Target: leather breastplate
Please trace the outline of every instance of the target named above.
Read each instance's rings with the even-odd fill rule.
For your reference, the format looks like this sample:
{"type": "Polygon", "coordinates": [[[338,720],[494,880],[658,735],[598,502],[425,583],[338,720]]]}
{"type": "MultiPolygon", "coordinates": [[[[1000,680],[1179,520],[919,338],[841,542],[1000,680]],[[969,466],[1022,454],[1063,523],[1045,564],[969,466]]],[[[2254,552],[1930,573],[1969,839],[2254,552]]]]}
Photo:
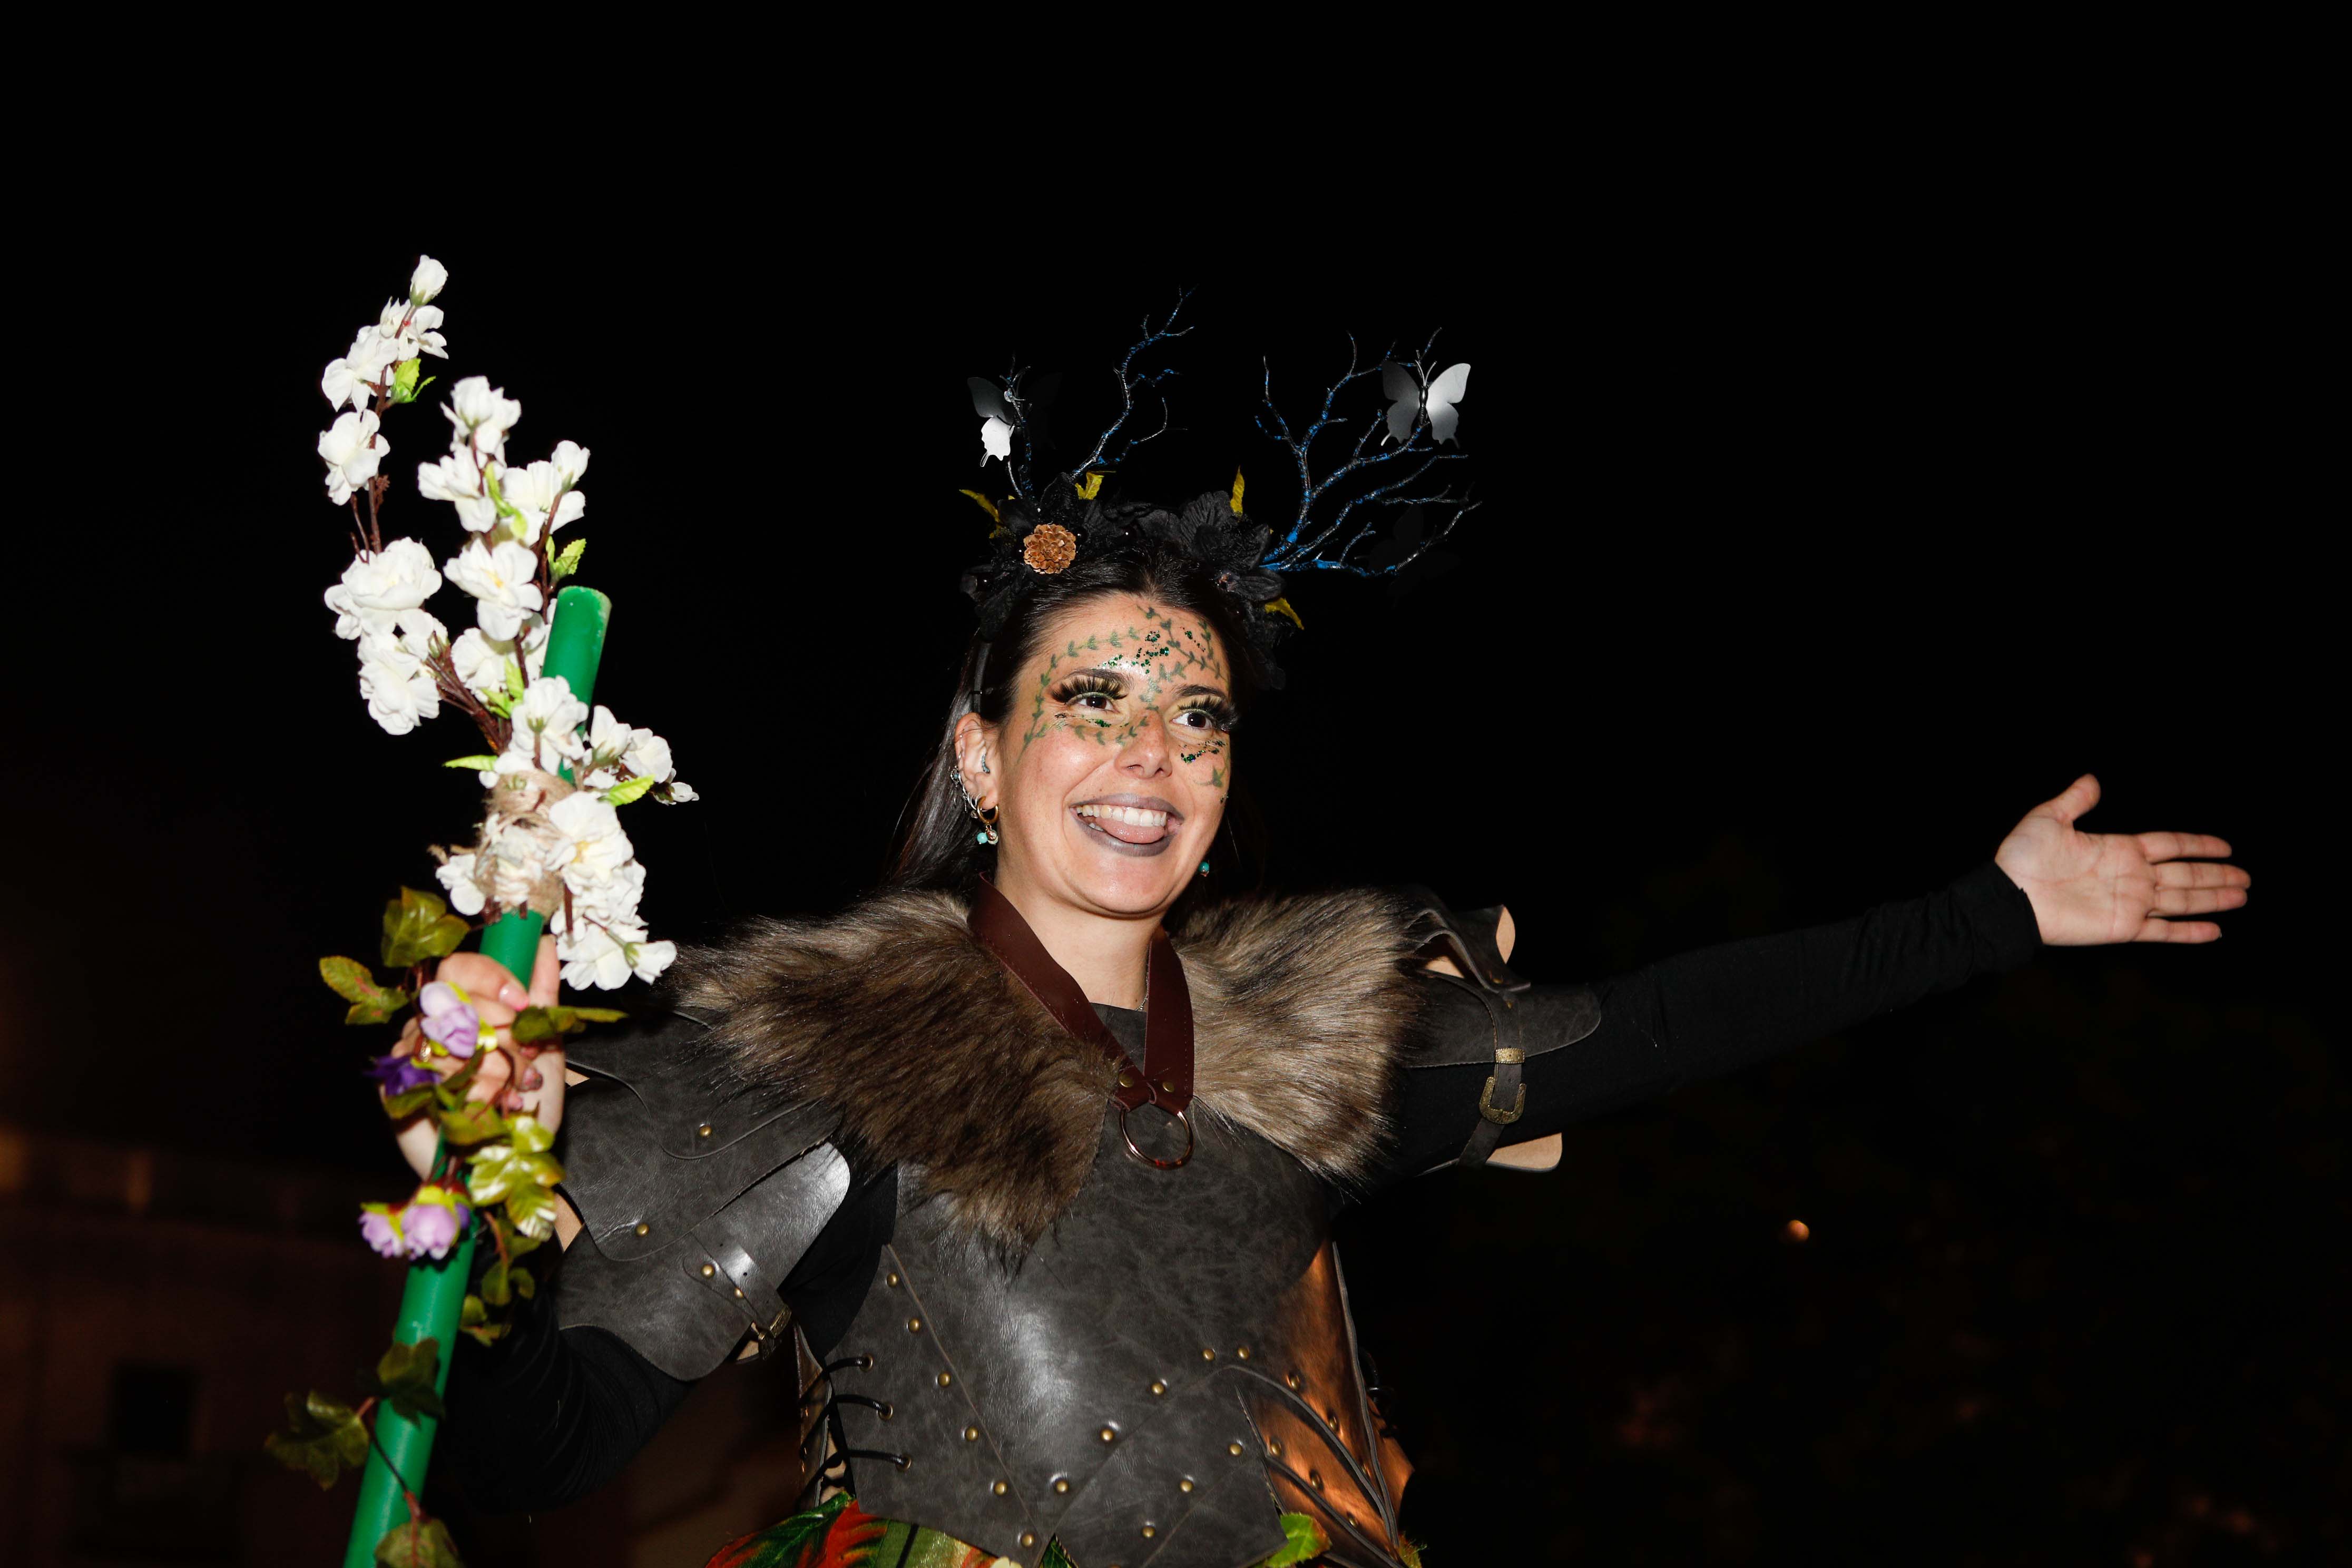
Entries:
{"type": "Polygon", "coordinates": [[[1300,1511],[1317,1519],[1341,1560],[1372,1565],[1396,1563],[1396,1506],[1408,1469],[1392,1444],[1383,1452],[1375,1414],[1358,1373],[1353,1332],[1320,1184],[1292,1158],[1256,1136],[1201,1118],[1194,1157],[1181,1169],[1154,1170],[1127,1153],[1113,1107],[1084,1192],[1028,1257],[1011,1266],[940,1227],[918,1201],[903,1208],[864,1306],[839,1346],[832,1390],[848,1447],[889,1458],[856,1458],[850,1483],[865,1510],[933,1527],[1020,1563],[1034,1563],[1053,1538],[1085,1568],[1243,1568],[1283,1546],[1280,1513],[1300,1511]]]}

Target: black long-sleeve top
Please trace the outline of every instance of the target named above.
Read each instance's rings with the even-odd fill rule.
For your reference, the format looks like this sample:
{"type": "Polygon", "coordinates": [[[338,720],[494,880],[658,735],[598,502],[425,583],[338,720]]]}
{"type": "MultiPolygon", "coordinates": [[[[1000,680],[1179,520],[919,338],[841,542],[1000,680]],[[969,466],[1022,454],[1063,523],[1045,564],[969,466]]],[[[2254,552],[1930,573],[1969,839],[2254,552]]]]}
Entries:
{"type": "MultiPolygon", "coordinates": [[[[1857,919],[1682,954],[1597,984],[1602,1020],[1577,1047],[1531,1057],[1522,1068],[1528,1097],[1513,1141],[1539,1139],[1571,1123],[1721,1074],[1988,973],[2023,964],[2039,946],[2038,926],[2026,895],[1989,862],[1934,895],[1877,906],[1857,919]]],[[[555,1506],[590,1491],[617,1473],[683,1401],[693,1385],[664,1374],[617,1337],[595,1328],[552,1329],[535,1306],[526,1305],[509,1337],[489,1352],[461,1342],[452,1372],[452,1418],[443,1453],[478,1505],[515,1509],[555,1506]]],[[[820,1357],[839,1339],[856,1312],[896,1211],[895,1180],[865,1174],[780,1290],[820,1357]]],[[[1374,1189],[1451,1162],[1475,1131],[1486,1064],[1410,1070],[1396,1107],[1399,1136],[1383,1159],[1374,1189]]],[[[1139,1048],[1142,1014],[1098,1008],[1122,1042],[1139,1048]]]]}

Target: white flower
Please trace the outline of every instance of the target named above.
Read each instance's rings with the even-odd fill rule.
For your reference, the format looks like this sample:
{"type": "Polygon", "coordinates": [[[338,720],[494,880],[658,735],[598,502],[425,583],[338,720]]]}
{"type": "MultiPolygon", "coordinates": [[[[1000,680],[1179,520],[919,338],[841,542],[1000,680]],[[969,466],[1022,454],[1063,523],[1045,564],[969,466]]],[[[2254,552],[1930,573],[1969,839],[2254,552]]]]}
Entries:
{"type": "Polygon", "coordinates": [[[558,957],[563,961],[562,980],[572,986],[614,989],[625,984],[632,973],[649,982],[658,977],[675,959],[677,950],[672,942],[646,941],[644,928],[632,924],[612,929],[583,925],[580,931],[558,939],[558,957]]]}
{"type": "MultiPolygon", "coordinates": [[[[490,639],[478,628],[463,632],[451,646],[453,666],[460,682],[482,696],[504,695],[509,686],[509,674],[516,658],[517,638],[490,639]]],[[[548,632],[548,623],[535,616],[527,620],[520,639],[525,668],[520,671],[526,682],[537,676],[548,632]]]]}
{"type": "Polygon", "coordinates": [[[415,610],[441,587],[443,582],[424,545],[413,539],[394,539],[379,552],[363,552],[346,568],[339,584],[325,592],[325,604],[338,614],[336,635],[350,641],[368,634],[389,634],[399,613],[415,610]]]}
{"type": "Polygon", "coordinates": [[[427,638],[421,631],[401,638],[370,636],[360,643],[360,688],[370,714],[389,734],[409,733],[421,721],[436,717],[439,707],[437,686],[418,648],[427,638]]]}
{"type": "Polygon", "coordinates": [[[694,801],[699,798],[698,793],[682,780],[672,779],[665,785],[671,804],[681,804],[694,801]]]}
{"type": "Polygon", "coordinates": [[[572,911],[578,919],[616,929],[635,923],[646,878],[646,868],[632,858],[599,879],[581,871],[567,879],[572,894],[572,911]]]}
{"type": "Polygon", "coordinates": [[[564,837],[562,845],[550,848],[550,869],[560,871],[577,895],[594,897],[602,885],[633,857],[633,847],[620,825],[617,810],[595,794],[583,791],[571,795],[547,810],[547,819],[564,837]]]}
{"type": "Polygon", "coordinates": [[[490,844],[490,894],[503,908],[519,909],[525,906],[542,871],[536,844],[529,829],[510,825],[490,844]]]}
{"type": "Polygon", "coordinates": [[[349,403],[355,411],[363,410],[368,397],[383,379],[385,367],[391,363],[394,347],[373,324],[361,328],[346,355],[331,362],[322,375],[320,385],[332,408],[349,403]]]}
{"type": "Polygon", "coordinates": [[[500,391],[490,388],[486,378],[478,376],[458,381],[443,410],[454,427],[453,445],[469,445],[484,455],[503,460],[505,435],[521,416],[520,404],[505,398],[500,391]]]}
{"type": "Polygon", "coordinates": [[[488,497],[484,478],[469,447],[462,446],[433,464],[420,464],[417,470],[418,490],[427,499],[452,502],[464,527],[475,533],[488,532],[499,521],[496,503],[488,497]]]}
{"type": "Polygon", "coordinates": [[[614,937],[601,927],[584,926],[558,940],[558,957],[564,962],[561,975],[564,984],[578,988],[616,989],[626,982],[632,970],[624,948],[614,937]]]}
{"type": "Polygon", "coordinates": [[[412,306],[397,299],[388,301],[382,313],[377,331],[391,348],[391,359],[397,363],[416,358],[420,351],[446,358],[446,339],[436,330],[443,320],[443,313],[437,306],[412,306]]]}
{"type": "Polygon", "coordinates": [[[452,855],[436,871],[436,878],[447,891],[450,907],[458,913],[468,916],[479,913],[484,907],[485,900],[481,890],[475,879],[477,858],[472,852],[452,855]]]}
{"type": "Polygon", "coordinates": [[[569,439],[557,444],[549,459],[561,476],[564,486],[576,486],[588,466],[590,452],[569,439]]]}
{"type": "Polygon", "coordinates": [[[619,721],[606,706],[595,706],[585,739],[584,770],[577,781],[583,789],[604,790],[620,781],[615,766],[633,742],[636,733],[631,727],[619,721]]]}
{"type": "Polygon", "coordinates": [[[448,276],[446,267],[428,256],[421,256],[411,279],[409,289],[411,303],[420,306],[427,304],[446,286],[448,276]]]}
{"type": "Polygon", "coordinates": [[[477,623],[487,637],[503,640],[516,637],[526,614],[541,610],[544,597],[534,581],[538,558],[524,545],[508,540],[492,548],[478,539],[443,566],[450,582],[478,600],[477,623]]]}
{"type": "Polygon", "coordinates": [[[637,730],[632,743],[623,756],[623,763],[635,775],[651,777],[660,784],[671,781],[676,772],[669,742],[648,730],[637,730]]]}
{"type": "Polygon", "coordinates": [[[584,496],[567,488],[555,462],[542,459],[522,468],[506,468],[499,476],[501,495],[508,504],[522,513],[521,540],[525,544],[536,544],[543,532],[554,531],[578,520],[584,512],[584,496]]]}
{"type": "Polygon", "coordinates": [[[327,480],[331,503],[340,506],[348,501],[354,489],[373,477],[390,447],[378,434],[380,420],[373,411],[344,412],[319,439],[316,449],[330,469],[327,480]]]}
{"type": "Polygon", "coordinates": [[[588,707],[572,697],[568,680],[562,677],[544,677],[531,680],[521,701],[510,711],[512,729],[509,750],[536,756],[538,767],[552,773],[560,763],[584,757],[584,745],[576,731],[589,718],[588,707]]]}

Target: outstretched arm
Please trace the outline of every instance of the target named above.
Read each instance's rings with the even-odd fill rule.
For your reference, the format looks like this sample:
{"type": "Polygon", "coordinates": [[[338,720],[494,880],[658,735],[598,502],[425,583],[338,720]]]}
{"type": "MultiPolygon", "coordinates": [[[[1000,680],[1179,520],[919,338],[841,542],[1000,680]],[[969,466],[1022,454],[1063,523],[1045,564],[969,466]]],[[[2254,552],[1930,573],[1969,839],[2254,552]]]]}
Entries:
{"type": "MultiPolygon", "coordinates": [[[[1590,1035],[1556,1049],[1527,1041],[1525,1110],[1504,1135],[1514,1145],[1545,1138],[1569,1124],[1731,1070],[1960,984],[1975,974],[2019,967],[2042,945],[2142,941],[2210,942],[2220,933],[2209,921],[2174,920],[2242,906],[2251,879],[2240,868],[2184,859],[2229,852],[2221,839],[2197,834],[2086,835],[2073,826],[2098,797],[2088,775],[2021,820],[1990,862],[1927,897],[1883,904],[1853,920],[1683,954],[1594,985],[1601,1022],[1590,1035]]],[[[1478,1125],[1481,1091],[1493,1068],[1475,1062],[1408,1069],[1399,1111],[1403,1132],[1389,1171],[1402,1177],[1453,1161],[1478,1125]]],[[[1469,989],[1433,977],[1432,1026],[1488,1036],[1488,1016],[1469,989]]]]}

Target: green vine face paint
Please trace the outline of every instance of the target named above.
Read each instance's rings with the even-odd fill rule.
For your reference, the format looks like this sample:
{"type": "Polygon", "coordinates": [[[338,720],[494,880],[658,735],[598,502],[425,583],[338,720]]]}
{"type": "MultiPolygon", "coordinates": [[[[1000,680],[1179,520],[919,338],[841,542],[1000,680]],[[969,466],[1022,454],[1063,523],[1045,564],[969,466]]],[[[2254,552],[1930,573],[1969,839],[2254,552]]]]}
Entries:
{"type": "Polygon", "coordinates": [[[1046,626],[1039,652],[1016,678],[1021,695],[992,751],[1004,759],[995,773],[1002,836],[997,876],[1097,911],[1133,916],[1163,910],[1192,879],[1220,825],[1231,778],[1233,734],[1238,717],[1230,700],[1227,656],[1206,620],[1125,594],[1074,604],[1046,626]]]}

